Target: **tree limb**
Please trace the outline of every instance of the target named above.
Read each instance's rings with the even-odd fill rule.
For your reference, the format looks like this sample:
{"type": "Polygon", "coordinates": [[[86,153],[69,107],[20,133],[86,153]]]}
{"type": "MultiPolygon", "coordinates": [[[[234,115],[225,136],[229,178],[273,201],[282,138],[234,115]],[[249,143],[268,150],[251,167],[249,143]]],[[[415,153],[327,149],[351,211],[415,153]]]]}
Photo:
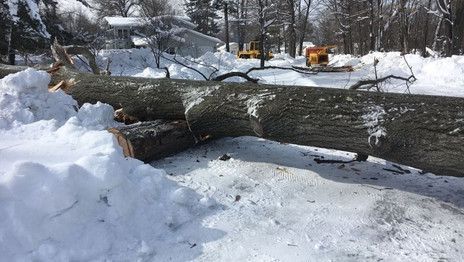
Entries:
{"type": "Polygon", "coordinates": [[[361,80],[354,84],[349,87],[350,90],[367,89],[369,89],[375,86],[379,83],[383,82],[389,79],[394,79],[403,80],[409,83],[413,81],[413,79],[415,79],[414,75],[412,75],[406,78],[406,77],[397,76],[393,75],[389,75],[381,78],[365,80],[361,80]]]}
{"type": "Polygon", "coordinates": [[[230,73],[222,74],[210,80],[215,81],[222,81],[229,78],[234,77],[240,77],[245,79],[250,82],[256,83],[260,80],[249,77],[247,73],[239,72],[228,72],[230,73]]]}

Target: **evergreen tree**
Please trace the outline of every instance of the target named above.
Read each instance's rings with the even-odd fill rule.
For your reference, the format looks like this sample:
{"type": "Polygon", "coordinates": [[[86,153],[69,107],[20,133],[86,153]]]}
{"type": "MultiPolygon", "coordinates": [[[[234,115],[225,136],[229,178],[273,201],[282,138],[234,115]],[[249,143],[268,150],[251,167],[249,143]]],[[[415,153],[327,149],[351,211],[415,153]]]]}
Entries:
{"type": "Polygon", "coordinates": [[[0,43],[0,53],[9,55],[9,63],[13,64],[15,60],[15,51],[30,53],[39,49],[48,49],[52,39],[56,36],[63,42],[68,42],[63,39],[70,39],[70,34],[65,32],[56,13],[57,5],[56,0],[0,0],[0,20],[2,25],[0,31],[1,36],[0,43]]]}
{"type": "Polygon", "coordinates": [[[210,2],[210,0],[187,0],[186,5],[185,3],[186,8],[186,12],[189,17],[193,23],[197,25],[197,30],[202,33],[209,35],[214,35],[219,32],[219,28],[217,23],[215,20],[219,18],[217,14],[216,15],[217,10],[217,6],[210,2]]]}
{"type": "Polygon", "coordinates": [[[0,26],[1,24],[0,28],[0,54],[2,55],[6,55],[8,51],[8,44],[7,40],[9,33],[8,26],[9,22],[9,18],[8,14],[9,10],[7,2],[4,0],[0,0],[0,26]]]}
{"type": "Polygon", "coordinates": [[[51,36],[49,39],[54,40],[56,37],[61,44],[66,44],[71,43],[73,36],[71,33],[64,29],[64,25],[61,18],[58,14],[57,9],[58,4],[56,0],[41,0],[43,8],[40,11],[41,16],[42,20],[51,36]]]}

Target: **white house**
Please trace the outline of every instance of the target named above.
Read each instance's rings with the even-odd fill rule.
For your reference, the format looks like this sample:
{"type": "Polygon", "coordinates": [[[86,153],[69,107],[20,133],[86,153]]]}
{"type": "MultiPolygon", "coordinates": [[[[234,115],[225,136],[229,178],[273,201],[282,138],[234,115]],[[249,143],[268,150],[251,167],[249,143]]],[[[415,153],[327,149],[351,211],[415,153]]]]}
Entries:
{"type": "Polygon", "coordinates": [[[169,39],[169,52],[178,54],[184,56],[198,57],[207,52],[215,52],[218,46],[224,43],[217,38],[203,34],[195,30],[196,25],[190,22],[188,17],[178,16],[160,16],[149,19],[138,17],[105,17],[104,20],[106,29],[106,49],[123,49],[137,47],[147,47],[149,42],[146,36],[153,25],[153,21],[157,21],[157,23],[164,25],[168,24],[168,28],[175,28],[175,30],[171,30],[172,35],[169,39]]]}

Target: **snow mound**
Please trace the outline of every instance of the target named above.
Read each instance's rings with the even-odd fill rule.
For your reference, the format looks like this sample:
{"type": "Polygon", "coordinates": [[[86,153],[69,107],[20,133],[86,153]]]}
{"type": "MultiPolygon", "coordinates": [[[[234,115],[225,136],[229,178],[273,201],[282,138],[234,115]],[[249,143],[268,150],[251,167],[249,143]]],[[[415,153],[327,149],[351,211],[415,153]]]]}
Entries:
{"type": "MultiPolygon", "coordinates": [[[[47,86],[50,79],[46,73],[33,70],[27,70],[1,79],[1,114],[4,125],[8,125],[10,129],[0,129],[0,167],[0,247],[1,261],[151,261],[164,252],[174,252],[169,248],[186,247],[184,236],[178,232],[184,228],[194,227],[194,221],[213,207],[215,202],[177,184],[166,178],[166,173],[132,158],[125,158],[115,138],[105,129],[114,125],[112,107],[102,103],[83,105],[77,113],[73,109],[77,102],[64,93],[48,93],[47,86]]],[[[196,227],[188,232],[198,232],[196,227]]]]}
{"type": "Polygon", "coordinates": [[[335,55],[330,57],[330,66],[338,67],[345,66],[351,66],[355,67],[359,65],[361,62],[361,60],[355,56],[343,54],[339,54],[341,55],[335,55]]]}
{"type": "Polygon", "coordinates": [[[79,110],[76,117],[80,120],[82,125],[88,127],[93,127],[100,130],[114,125],[114,110],[112,106],[99,102],[95,104],[91,104],[87,103],[82,106],[79,110]]]}
{"type": "Polygon", "coordinates": [[[154,78],[163,78],[166,76],[166,72],[164,70],[151,68],[152,67],[147,67],[140,73],[135,74],[134,77],[154,78]]]}
{"type": "Polygon", "coordinates": [[[451,57],[443,58],[431,61],[423,65],[421,72],[424,76],[426,75],[430,79],[432,79],[440,85],[457,85],[464,86],[464,56],[453,56],[451,57]]]}
{"type": "Polygon", "coordinates": [[[59,121],[63,121],[76,114],[76,109],[77,104],[72,98],[61,91],[52,93],[48,92],[48,84],[50,81],[50,76],[45,72],[29,69],[6,77],[0,80],[0,128],[7,129],[22,124],[26,124],[45,119],[55,119],[59,121]]]}

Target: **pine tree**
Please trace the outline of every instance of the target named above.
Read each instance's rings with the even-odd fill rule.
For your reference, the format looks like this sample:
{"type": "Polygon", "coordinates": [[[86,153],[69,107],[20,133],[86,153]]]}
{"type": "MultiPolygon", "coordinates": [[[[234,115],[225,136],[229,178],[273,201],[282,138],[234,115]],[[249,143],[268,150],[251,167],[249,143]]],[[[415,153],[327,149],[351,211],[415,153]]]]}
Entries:
{"type": "Polygon", "coordinates": [[[56,0],[41,0],[43,8],[40,12],[41,16],[42,16],[42,20],[51,36],[49,39],[54,40],[56,37],[61,44],[67,44],[72,42],[73,36],[72,34],[64,29],[64,25],[61,18],[58,14],[57,9],[58,4],[56,0]]]}
{"type": "Polygon", "coordinates": [[[218,11],[215,5],[208,0],[188,0],[185,5],[187,14],[190,18],[193,23],[197,25],[197,30],[202,33],[209,35],[214,35],[219,32],[219,28],[217,23],[215,20],[219,18],[216,12],[218,11]]]}
{"type": "Polygon", "coordinates": [[[8,14],[9,10],[7,2],[4,0],[0,0],[0,26],[1,24],[0,28],[0,54],[5,56],[8,52],[8,41],[7,41],[9,33],[9,25],[8,27],[9,22],[9,18],[8,14]]]}
{"type": "Polygon", "coordinates": [[[48,48],[51,40],[54,36],[60,37],[62,40],[64,36],[70,36],[64,30],[59,21],[56,10],[57,6],[56,0],[0,0],[0,15],[1,27],[0,32],[1,36],[0,43],[0,49],[3,54],[9,53],[9,63],[13,65],[15,58],[15,50],[22,52],[32,52],[42,48],[48,48]]]}

